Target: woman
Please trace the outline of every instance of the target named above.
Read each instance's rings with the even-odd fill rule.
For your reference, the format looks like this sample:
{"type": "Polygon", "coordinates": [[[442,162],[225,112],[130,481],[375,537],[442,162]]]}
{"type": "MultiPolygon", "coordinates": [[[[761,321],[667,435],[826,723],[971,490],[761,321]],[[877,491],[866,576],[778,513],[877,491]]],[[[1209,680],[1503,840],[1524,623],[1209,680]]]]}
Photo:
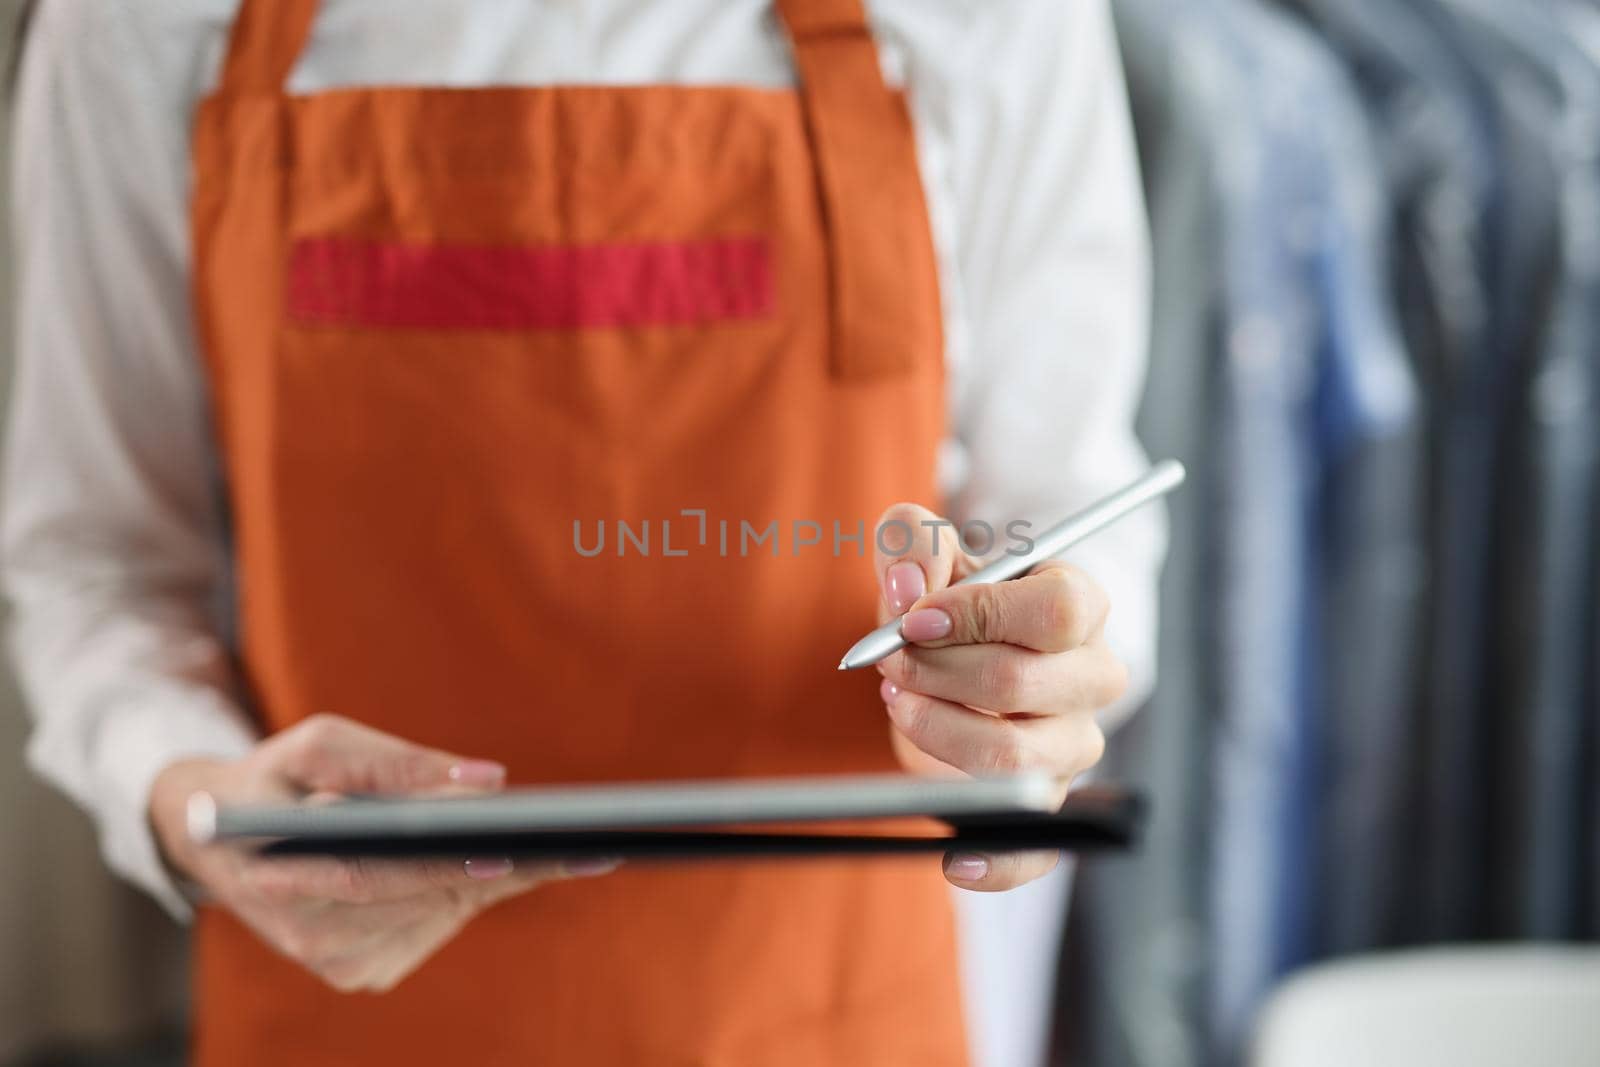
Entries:
{"type": "MultiPolygon", "coordinates": [[[[344,792],[494,789],[504,783],[875,770],[983,771],[1026,763],[1069,780],[1099,758],[1105,709],[1148,684],[1157,524],[1145,516],[1076,558],[1000,588],[944,591],[973,562],[935,512],[993,523],[1051,518],[1124,481],[1143,465],[1129,427],[1142,367],[1144,256],[1135,170],[1105,5],[1041,0],[959,3],[853,0],[548,0],[544,3],[224,0],[141,6],[46,0],[25,54],[17,138],[21,320],[4,535],[19,660],[38,722],[31,758],[100,819],[108,860],[183,916],[196,899],[196,1061],[203,1065],[453,1062],[788,1064],[965,1063],[949,902],[937,868],[908,860],[643,870],[595,865],[265,863],[186,840],[182,801],[200,788],[229,801],[344,792]],[[877,614],[905,614],[909,648],[870,681],[832,668],[877,614]],[[581,552],[572,531],[649,522],[676,550],[581,552]],[[766,533],[774,539],[719,553],[709,523],[766,533]],[[872,533],[892,519],[917,535],[903,554],[872,533]]],[[[962,889],[1004,890],[1040,877],[1056,857],[953,855],[943,876],[962,889]]]]}

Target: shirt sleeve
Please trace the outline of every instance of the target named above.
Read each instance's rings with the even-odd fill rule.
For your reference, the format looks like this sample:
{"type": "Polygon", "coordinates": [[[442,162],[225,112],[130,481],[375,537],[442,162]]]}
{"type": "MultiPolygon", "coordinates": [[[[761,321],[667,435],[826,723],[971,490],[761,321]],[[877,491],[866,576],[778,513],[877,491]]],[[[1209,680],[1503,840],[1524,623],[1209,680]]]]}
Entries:
{"type": "Polygon", "coordinates": [[[93,814],[108,863],[182,918],[188,909],[165,868],[147,821],[147,794],[158,771],[181,756],[239,756],[253,745],[256,733],[236,702],[231,657],[219,623],[228,570],[214,450],[187,297],[187,126],[195,72],[192,38],[175,44],[131,23],[121,5],[58,0],[39,6],[23,58],[15,115],[13,197],[17,291],[16,363],[5,457],[0,567],[13,610],[10,639],[34,725],[27,752],[31,765],[93,814]]]}
{"type": "MultiPolygon", "coordinates": [[[[949,165],[956,203],[956,293],[967,327],[969,351],[952,364],[952,418],[959,470],[950,505],[956,516],[986,520],[1000,530],[1010,519],[1025,518],[1038,530],[1138,476],[1148,464],[1133,428],[1145,374],[1150,293],[1149,239],[1121,62],[1107,0],[1017,0],[975,26],[963,88],[948,93],[952,148],[949,165]]],[[[1154,680],[1157,585],[1166,536],[1165,513],[1148,506],[1088,541],[1068,556],[1106,588],[1112,605],[1107,640],[1131,670],[1130,692],[1103,716],[1108,727],[1147,696],[1154,680]]]]}

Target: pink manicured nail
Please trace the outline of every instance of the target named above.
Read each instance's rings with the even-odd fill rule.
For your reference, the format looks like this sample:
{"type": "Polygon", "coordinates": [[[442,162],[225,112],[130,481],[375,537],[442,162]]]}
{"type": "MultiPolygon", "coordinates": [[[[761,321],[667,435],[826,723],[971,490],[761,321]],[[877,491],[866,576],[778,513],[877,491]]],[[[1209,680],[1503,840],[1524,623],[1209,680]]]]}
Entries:
{"type": "Polygon", "coordinates": [[[989,873],[989,861],[979,854],[960,853],[951,856],[944,869],[947,875],[958,880],[971,882],[981,880],[989,873]]]}
{"type": "Polygon", "coordinates": [[[584,857],[570,859],[563,862],[563,867],[567,874],[576,877],[596,876],[608,873],[618,868],[622,861],[614,857],[584,857]]]}
{"type": "Polygon", "coordinates": [[[900,695],[902,689],[886,678],[880,683],[880,696],[886,704],[892,704],[896,698],[900,695]]]}
{"type": "Polygon", "coordinates": [[[510,874],[513,869],[512,860],[505,858],[468,858],[463,864],[465,872],[470,879],[482,881],[497,879],[510,874]]]}
{"type": "Polygon", "coordinates": [[[451,782],[465,786],[482,787],[501,786],[506,779],[507,767],[494,761],[468,760],[453,765],[447,773],[451,782]]]}
{"type": "Polygon", "coordinates": [[[894,616],[903,614],[926,593],[926,578],[920,565],[912,561],[904,560],[888,566],[886,573],[886,600],[894,616]]]}
{"type": "Polygon", "coordinates": [[[932,608],[926,608],[907,614],[902,621],[901,630],[902,635],[907,641],[920,642],[942,639],[953,631],[953,621],[950,615],[943,610],[932,608]]]}

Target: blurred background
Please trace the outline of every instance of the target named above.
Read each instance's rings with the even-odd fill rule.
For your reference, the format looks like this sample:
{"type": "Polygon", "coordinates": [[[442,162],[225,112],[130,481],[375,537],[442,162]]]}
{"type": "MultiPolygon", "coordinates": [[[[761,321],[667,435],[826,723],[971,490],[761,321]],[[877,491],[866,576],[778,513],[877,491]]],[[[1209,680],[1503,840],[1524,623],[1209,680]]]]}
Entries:
{"type": "MultiPolygon", "coordinates": [[[[1175,539],[1165,578],[1159,693],[1116,743],[1110,775],[1144,783],[1156,797],[1154,834],[1136,862],[1085,865],[1070,920],[1063,1031],[1083,1064],[1233,1064],[1246,1056],[1264,1004],[1284,977],[1334,957],[1435,944],[1592,942],[1600,930],[1600,724],[1596,489],[1600,489],[1600,7],[1590,0],[1115,0],[1156,243],[1156,314],[1142,432],[1152,454],[1182,456],[1198,478],[1173,504],[1175,539]]],[[[1451,1051],[1446,1036],[1471,1032],[1472,1009],[1416,971],[1420,985],[1386,987],[1411,1006],[1438,996],[1458,1009],[1428,1055],[1390,1059],[1351,1043],[1323,1063],[1578,1062],[1600,1062],[1596,958],[1548,949],[1484,970],[1587,989],[1589,1015],[1504,1059],[1451,1051]]],[[[1376,1022],[1349,999],[1342,1028],[1348,1041],[1376,1022]]],[[[1444,978],[1477,975],[1477,955],[1443,967],[1444,978]]],[[[1510,1007],[1490,1016],[1514,1030],[1510,1007]]]]}
{"type": "MultiPolygon", "coordinates": [[[[1173,504],[1173,548],[1165,579],[1161,686],[1151,706],[1114,738],[1107,775],[1144,786],[1156,800],[1151,831],[1140,855],[1080,866],[1061,977],[1058,1062],[1071,1065],[1600,1063],[1600,547],[1600,5],[1591,0],[1116,0],[1156,248],[1156,312],[1142,432],[1152,454],[1184,458],[1195,478],[1173,504]]],[[[175,1064],[182,1061],[183,938],[154,905],[105,874],[87,820],[23,769],[24,716],[8,678],[0,675],[0,1064],[175,1064]]],[[[20,0],[0,0],[0,56],[12,53],[20,0]]]]}

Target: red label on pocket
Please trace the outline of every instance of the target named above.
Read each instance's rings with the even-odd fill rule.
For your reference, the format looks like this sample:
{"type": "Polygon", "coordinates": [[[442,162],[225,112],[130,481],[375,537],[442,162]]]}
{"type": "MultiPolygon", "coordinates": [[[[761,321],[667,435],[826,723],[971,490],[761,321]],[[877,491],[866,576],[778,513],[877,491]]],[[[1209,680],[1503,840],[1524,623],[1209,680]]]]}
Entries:
{"type": "Polygon", "coordinates": [[[549,329],[683,324],[758,318],[771,313],[773,291],[768,243],[763,238],[734,238],[679,242],[537,246],[494,246],[398,243],[329,237],[298,240],[291,251],[287,297],[289,317],[304,324],[413,328],[549,329]]]}

